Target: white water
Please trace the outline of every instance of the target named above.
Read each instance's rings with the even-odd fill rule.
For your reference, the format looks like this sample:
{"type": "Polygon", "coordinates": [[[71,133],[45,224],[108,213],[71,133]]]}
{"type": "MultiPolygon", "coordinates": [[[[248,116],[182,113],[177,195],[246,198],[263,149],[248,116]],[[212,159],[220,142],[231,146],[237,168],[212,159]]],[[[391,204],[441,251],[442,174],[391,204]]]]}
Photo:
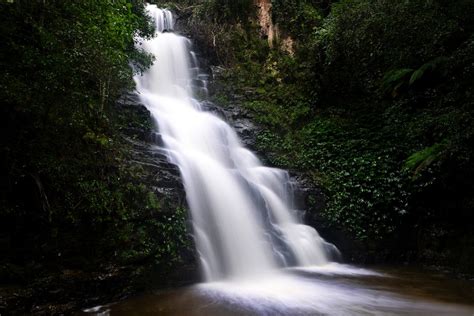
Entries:
{"type": "Polygon", "coordinates": [[[205,280],[238,279],[269,273],[281,267],[321,265],[329,262],[324,250],[328,245],[313,228],[300,223],[292,209],[292,191],[287,171],[265,167],[253,153],[243,147],[234,130],[220,118],[202,110],[199,102],[193,98],[192,82],[196,75],[192,70],[197,68],[195,55],[190,50],[190,40],[170,32],[175,27],[171,11],[158,9],[155,5],[147,5],[147,11],[155,19],[157,32],[156,37],[140,42],[143,48],[157,58],[154,64],[145,74],[136,77],[137,89],[143,102],[148,108],[157,124],[170,161],[178,165],[184,182],[187,198],[191,211],[194,237],[205,280]]]}

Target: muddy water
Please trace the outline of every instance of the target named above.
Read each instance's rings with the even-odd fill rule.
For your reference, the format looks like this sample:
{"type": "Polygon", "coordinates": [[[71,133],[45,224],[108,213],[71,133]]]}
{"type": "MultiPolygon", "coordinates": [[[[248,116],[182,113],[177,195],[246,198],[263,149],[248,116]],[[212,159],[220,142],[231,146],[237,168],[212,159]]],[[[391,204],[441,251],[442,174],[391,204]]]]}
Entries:
{"type": "Polygon", "coordinates": [[[440,273],[430,273],[408,268],[381,268],[365,269],[348,265],[330,264],[326,266],[300,269],[289,269],[282,273],[263,275],[258,278],[244,280],[198,284],[193,286],[148,294],[121,302],[89,309],[82,313],[92,315],[174,315],[216,316],[237,315],[465,315],[474,316],[474,281],[453,280],[440,273]]]}

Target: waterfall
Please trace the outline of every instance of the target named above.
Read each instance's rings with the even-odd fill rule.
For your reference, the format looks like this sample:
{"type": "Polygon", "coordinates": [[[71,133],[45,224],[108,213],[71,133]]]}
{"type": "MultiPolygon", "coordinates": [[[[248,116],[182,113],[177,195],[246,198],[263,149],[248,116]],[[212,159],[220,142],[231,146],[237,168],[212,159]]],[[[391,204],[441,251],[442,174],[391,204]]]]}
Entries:
{"type": "Polygon", "coordinates": [[[168,10],[159,9],[154,5],[147,5],[146,9],[156,24],[156,37],[146,40],[140,40],[139,46],[156,57],[156,61],[148,71],[135,77],[137,90],[143,103],[149,110],[159,129],[163,144],[170,161],[179,167],[182,177],[190,210],[196,247],[205,281],[242,278],[269,272],[282,267],[319,265],[329,262],[324,248],[328,245],[313,228],[300,223],[292,207],[292,190],[288,173],[282,170],[265,167],[251,151],[243,147],[235,131],[219,117],[201,109],[201,105],[193,96],[193,84],[197,76],[193,71],[197,66],[195,57],[189,40],[170,31],[174,29],[173,14],[168,10]]]}

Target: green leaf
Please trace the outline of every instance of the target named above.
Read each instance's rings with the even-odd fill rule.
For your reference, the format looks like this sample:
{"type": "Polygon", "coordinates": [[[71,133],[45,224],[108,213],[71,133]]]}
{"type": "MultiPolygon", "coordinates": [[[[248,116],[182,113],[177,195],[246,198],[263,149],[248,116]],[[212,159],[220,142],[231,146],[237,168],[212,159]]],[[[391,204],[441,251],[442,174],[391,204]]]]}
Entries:
{"type": "Polygon", "coordinates": [[[415,82],[419,80],[424,76],[427,71],[433,71],[437,68],[442,64],[447,61],[447,57],[438,57],[421,66],[420,68],[413,72],[409,82],[410,85],[414,84],[415,82]]]}
{"type": "Polygon", "coordinates": [[[440,157],[445,150],[447,146],[443,143],[437,143],[432,146],[424,148],[424,149],[414,153],[410,156],[409,156],[405,162],[404,167],[406,169],[414,172],[415,175],[420,173],[423,170],[430,165],[440,157]]]}
{"type": "Polygon", "coordinates": [[[392,94],[402,86],[405,80],[413,71],[413,69],[409,68],[405,68],[401,69],[397,69],[387,72],[384,76],[382,80],[382,83],[381,87],[384,94],[388,94],[388,93],[392,94]]]}

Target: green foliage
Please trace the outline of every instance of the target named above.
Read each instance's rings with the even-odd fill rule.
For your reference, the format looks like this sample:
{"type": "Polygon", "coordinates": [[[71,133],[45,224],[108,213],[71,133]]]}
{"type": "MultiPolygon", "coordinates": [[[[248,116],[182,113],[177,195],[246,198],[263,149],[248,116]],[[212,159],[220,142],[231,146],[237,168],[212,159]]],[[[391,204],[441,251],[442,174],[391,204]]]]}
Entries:
{"type": "Polygon", "coordinates": [[[399,95],[401,88],[411,86],[416,83],[421,81],[430,75],[434,78],[434,73],[444,66],[449,59],[445,57],[438,57],[424,64],[416,70],[409,68],[397,69],[387,72],[384,76],[382,80],[381,89],[383,94],[389,94],[393,97],[397,97],[399,95]]]}
{"type": "Polygon", "coordinates": [[[242,23],[244,24],[249,23],[249,19],[253,14],[253,6],[254,2],[251,0],[177,0],[173,1],[163,0],[154,0],[149,2],[162,7],[168,7],[175,10],[181,11],[185,11],[192,9],[194,14],[198,16],[201,22],[226,24],[237,23],[242,23]]]}
{"type": "Polygon", "coordinates": [[[430,60],[438,56],[445,55],[449,48],[444,44],[449,42],[457,30],[457,26],[455,21],[446,16],[436,1],[400,1],[395,3],[389,0],[377,1],[353,1],[345,0],[333,5],[330,16],[325,21],[323,29],[315,33],[316,46],[324,52],[323,59],[327,74],[324,85],[331,91],[341,93],[349,92],[354,93],[370,93],[376,88],[381,77],[389,69],[415,68],[420,60],[430,60]]]}
{"type": "Polygon", "coordinates": [[[39,115],[47,113],[71,119],[75,115],[101,116],[109,98],[113,99],[124,86],[131,86],[131,70],[128,62],[133,58],[144,61],[134,48],[134,36],[150,34],[151,27],[144,18],[140,2],[127,3],[127,1],[79,2],[71,4],[62,2],[26,3],[19,1],[12,4],[1,4],[2,16],[8,17],[2,24],[2,36],[4,40],[2,65],[7,72],[0,85],[1,91],[6,103],[15,103],[24,111],[43,111],[39,115]],[[75,106],[63,106],[74,101],[75,106]],[[34,94],[36,102],[30,100],[34,94]],[[138,16],[134,10],[143,16],[138,16]],[[42,103],[49,105],[42,107],[42,103]],[[24,81],[30,84],[23,85],[24,81]]]}
{"type": "Polygon", "coordinates": [[[272,164],[279,167],[304,171],[323,187],[328,200],[322,216],[333,225],[344,229],[360,239],[384,241],[397,238],[414,227],[442,221],[463,231],[470,231],[467,222],[452,224],[458,219],[468,216],[472,201],[469,191],[472,187],[468,180],[473,174],[472,121],[474,75],[473,66],[472,14],[472,5],[460,0],[450,3],[443,1],[371,1],[347,0],[335,2],[330,6],[324,1],[295,1],[273,0],[274,22],[278,23],[283,35],[295,39],[295,56],[290,56],[276,49],[269,52],[260,64],[242,54],[220,80],[224,83],[217,102],[232,103],[235,94],[246,96],[241,103],[266,130],[258,134],[258,147],[272,164]],[[452,217],[445,217],[448,208],[452,217]],[[388,94],[393,98],[382,98],[388,94]]]}
{"type": "Polygon", "coordinates": [[[407,211],[408,186],[409,182],[404,173],[400,171],[400,164],[393,160],[398,150],[394,141],[390,149],[378,143],[380,139],[385,138],[392,131],[382,129],[379,133],[374,129],[369,134],[365,124],[355,124],[341,119],[320,114],[309,123],[303,126],[301,130],[292,130],[289,135],[279,136],[269,131],[259,135],[258,140],[259,147],[262,151],[274,153],[269,157],[272,163],[280,167],[302,170],[312,175],[314,181],[322,185],[329,198],[327,207],[323,211],[323,216],[335,225],[341,225],[351,232],[360,239],[380,239],[394,231],[403,218],[407,211]]]}
{"type": "Polygon", "coordinates": [[[420,68],[413,72],[412,76],[410,77],[409,84],[412,85],[416,82],[423,78],[426,74],[428,72],[432,72],[436,70],[441,65],[447,61],[447,58],[443,57],[438,57],[421,66],[420,68]]]}
{"type": "Polygon", "coordinates": [[[321,10],[317,7],[312,5],[312,1],[302,0],[298,1],[286,0],[272,0],[272,13],[274,22],[281,26],[287,32],[299,40],[308,40],[313,32],[315,32],[320,25],[322,20],[322,15],[321,10]]]}
{"type": "Polygon", "coordinates": [[[150,56],[135,48],[135,36],[150,37],[154,28],[144,10],[144,0],[108,0],[104,1],[22,1],[0,2],[1,66],[4,74],[0,79],[0,97],[3,101],[0,119],[2,127],[0,169],[2,176],[0,200],[1,239],[12,241],[2,245],[3,260],[17,260],[19,264],[32,261],[73,262],[77,260],[93,265],[97,262],[135,262],[139,260],[163,265],[179,260],[178,248],[186,237],[183,227],[183,209],[168,215],[170,207],[164,199],[142,183],[148,172],[136,163],[131,163],[132,148],[120,132],[137,129],[146,132],[152,125],[147,116],[116,108],[112,105],[121,93],[134,86],[132,78],[134,71],[144,71],[152,61],[150,56]]]}
{"type": "Polygon", "coordinates": [[[236,1],[230,0],[206,0],[203,4],[202,12],[206,14],[210,20],[220,23],[236,22],[240,22],[247,23],[251,12],[253,1],[251,0],[240,0],[236,1]]]}
{"type": "MultiPolygon", "coordinates": [[[[384,95],[389,93],[393,96],[396,96],[398,94],[398,90],[405,82],[408,77],[413,73],[413,69],[398,69],[387,72],[384,76],[382,80],[382,88],[384,95]]],[[[411,83],[411,78],[410,81],[411,83]]]]}
{"type": "Polygon", "coordinates": [[[438,154],[440,150],[438,149],[442,146],[440,144],[436,144],[434,145],[426,148],[420,151],[416,152],[409,157],[408,158],[405,163],[405,168],[412,170],[416,168],[426,161],[428,161],[426,160],[432,161],[434,157],[438,154]]]}
{"type": "Polygon", "coordinates": [[[255,16],[253,1],[227,1],[207,0],[205,1],[196,1],[195,5],[191,7],[190,17],[187,22],[189,30],[194,34],[195,42],[199,49],[211,60],[224,65],[234,65],[242,56],[251,55],[247,57],[263,62],[268,51],[268,44],[263,40],[254,36],[247,36],[252,32],[257,32],[257,26],[251,18],[255,16]]]}
{"type": "Polygon", "coordinates": [[[178,208],[171,214],[167,214],[155,215],[156,218],[151,217],[138,223],[129,223],[128,230],[118,235],[120,239],[121,246],[124,247],[124,251],[120,252],[120,260],[130,263],[139,261],[148,260],[154,265],[164,270],[168,270],[176,267],[176,265],[183,263],[182,253],[191,247],[190,239],[187,233],[186,220],[187,215],[186,210],[182,208],[178,208]]]}
{"type": "Polygon", "coordinates": [[[414,180],[418,176],[435,162],[439,162],[439,161],[443,156],[443,154],[447,152],[448,148],[445,143],[438,143],[431,146],[423,149],[414,153],[408,157],[404,164],[404,168],[412,173],[414,180]]]}

